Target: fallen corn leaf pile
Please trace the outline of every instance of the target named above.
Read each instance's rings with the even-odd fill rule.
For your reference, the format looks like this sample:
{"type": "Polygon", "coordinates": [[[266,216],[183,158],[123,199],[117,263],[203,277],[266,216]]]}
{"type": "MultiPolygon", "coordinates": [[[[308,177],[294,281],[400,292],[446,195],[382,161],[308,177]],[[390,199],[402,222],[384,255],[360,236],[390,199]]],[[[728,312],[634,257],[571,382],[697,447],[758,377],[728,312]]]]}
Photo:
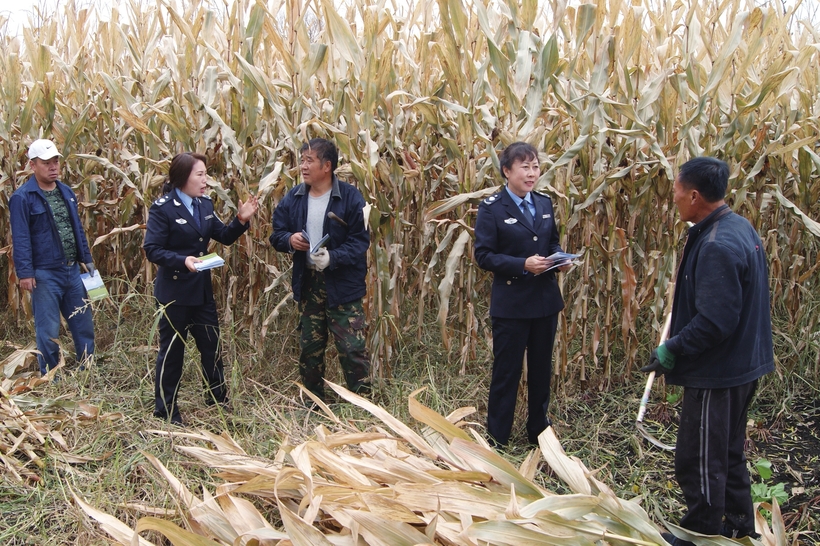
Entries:
{"type": "Polygon", "coordinates": [[[46,466],[46,460],[54,464],[77,464],[104,459],[106,455],[99,457],[86,457],[75,454],[62,434],[65,427],[102,418],[120,418],[119,414],[99,415],[99,408],[83,401],[75,401],[66,397],[46,398],[35,395],[36,389],[48,384],[60,370],[61,366],[56,367],[45,377],[40,377],[38,373],[18,373],[18,370],[29,367],[29,362],[36,354],[34,343],[24,348],[18,348],[2,362],[3,378],[0,382],[0,464],[2,469],[23,485],[39,484],[42,480],[40,473],[46,466]]]}
{"type": "MultiPolygon", "coordinates": [[[[413,392],[408,399],[411,415],[425,425],[420,435],[377,405],[336,385],[330,385],[341,397],[379,418],[386,426],[362,432],[339,420],[326,405],[319,403],[334,423],[335,432],[318,425],[314,438],[294,446],[285,441],[273,460],[250,456],[226,434],[150,432],[210,445],[177,445],[179,451],[220,472],[216,475],[226,481],[212,495],[204,485],[200,499],[152,455],[144,454],[168,482],[184,516],[187,528],[157,517],[142,517],[134,530],[116,518],[91,507],[74,493],[76,503],[121,545],[153,544],[137,534],[151,529],[165,536],[176,546],[253,545],[340,546],[344,545],[409,546],[424,544],[457,545],[523,545],[665,544],[657,528],[637,502],[620,499],[576,458],[566,456],[551,427],[539,437],[540,454],[552,470],[573,492],[561,496],[545,489],[534,481],[540,463],[539,450],[534,450],[517,469],[491,449],[482,437],[460,421],[474,410],[467,407],[445,418],[417,401],[413,392]],[[246,496],[277,506],[282,529],[276,529],[246,496]]],[[[782,546],[786,541],[777,505],[771,507],[776,525],[772,532],[761,517],[757,522],[764,546],[782,546]]],[[[734,545],[736,540],[695,537],[676,527],[677,532],[701,544],[734,545]]]]}

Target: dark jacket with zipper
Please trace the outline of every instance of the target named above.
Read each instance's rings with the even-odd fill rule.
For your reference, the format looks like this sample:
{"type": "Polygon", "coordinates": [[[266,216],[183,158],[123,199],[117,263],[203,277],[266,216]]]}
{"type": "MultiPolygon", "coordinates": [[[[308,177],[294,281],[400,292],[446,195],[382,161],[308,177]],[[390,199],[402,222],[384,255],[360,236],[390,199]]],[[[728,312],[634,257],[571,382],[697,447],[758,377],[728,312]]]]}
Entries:
{"type": "Polygon", "coordinates": [[[669,339],[665,346],[677,356],[674,369],[666,374],[667,383],[696,388],[730,388],[748,383],[772,371],[774,366],[767,259],[760,237],[748,221],[723,205],[690,229],[677,275],[669,339]]]}
{"type": "MultiPolygon", "coordinates": [[[[13,260],[17,277],[21,279],[33,278],[36,269],[53,269],[66,264],[66,259],[54,216],[43,192],[38,185],[36,178],[32,175],[29,180],[17,189],[9,200],[10,218],[13,247],[13,260]]],[[[76,197],[70,187],[57,180],[56,186],[65,201],[77,246],[77,260],[83,263],[92,263],[92,258],[85,234],[80,222],[76,197]]]]}
{"type": "MultiPolygon", "coordinates": [[[[329,234],[327,246],[330,258],[330,264],[324,271],[328,305],[333,307],[363,298],[366,293],[366,255],[370,242],[370,235],[366,228],[363,214],[364,198],[357,188],[339,180],[333,175],[331,195],[324,217],[323,234],[329,234]],[[329,218],[328,212],[333,212],[341,221],[329,218]]],[[[273,232],[270,238],[271,245],[278,251],[293,253],[292,287],[294,300],[299,302],[302,295],[302,282],[306,264],[307,252],[293,250],[290,244],[291,235],[306,229],[309,187],[302,182],[290,190],[275,209],[272,218],[273,232]]]]}

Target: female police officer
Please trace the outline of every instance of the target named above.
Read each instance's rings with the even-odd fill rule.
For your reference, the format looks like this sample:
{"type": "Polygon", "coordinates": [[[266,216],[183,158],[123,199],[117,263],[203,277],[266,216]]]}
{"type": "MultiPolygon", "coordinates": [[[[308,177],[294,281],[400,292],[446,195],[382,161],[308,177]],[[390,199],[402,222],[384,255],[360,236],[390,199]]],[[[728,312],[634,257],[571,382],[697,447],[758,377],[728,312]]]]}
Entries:
{"type": "Polygon", "coordinates": [[[182,372],[185,341],[190,330],[200,351],[203,374],[209,390],[206,396],[206,404],[227,403],[227,395],[219,343],[219,326],[209,270],[197,271],[195,265],[207,251],[210,238],[228,246],[249,228],[249,220],[258,210],[258,200],[252,196],[244,203],[240,202],[237,216],[227,227],[215,216],[213,203],[206,195],[206,156],[194,153],[183,153],[175,156],[171,162],[168,180],[163,187],[163,195],[151,206],[143,248],[149,261],[159,265],[154,287],[154,295],[163,308],[159,324],[160,347],[156,363],[155,396],[155,416],[183,425],[176,399],[182,372]]]}
{"type": "Polygon", "coordinates": [[[525,349],[528,366],[528,416],[526,428],[530,443],[537,443],[537,437],[550,423],[547,414],[550,394],[551,365],[553,346],[559,312],[565,307],[552,269],[554,265],[546,257],[561,251],[550,197],[532,190],[540,174],[537,152],[533,146],[523,142],[516,142],[507,147],[499,157],[501,173],[508,183],[505,188],[484,200],[479,207],[475,228],[475,257],[480,268],[493,272],[490,313],[492,325],[494,359],[488,405],[487,431],[496,445],[506,445],[510,437],[525,349]]]}

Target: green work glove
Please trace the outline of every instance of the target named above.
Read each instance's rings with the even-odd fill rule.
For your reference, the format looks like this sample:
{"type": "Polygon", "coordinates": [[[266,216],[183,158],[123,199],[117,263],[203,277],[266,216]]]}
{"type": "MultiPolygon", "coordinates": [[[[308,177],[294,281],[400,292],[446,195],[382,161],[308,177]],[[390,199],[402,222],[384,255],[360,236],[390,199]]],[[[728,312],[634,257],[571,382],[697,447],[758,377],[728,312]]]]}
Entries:
{"type": "Polygon", "coordinates": [[[649,364],[641,368],[640,371],[645,373],[656,372],[656,374],[661,375],[673,369],[675,364],[676,356],[664,346],[666,344],[662,344],[651,352],[649,364]]]}

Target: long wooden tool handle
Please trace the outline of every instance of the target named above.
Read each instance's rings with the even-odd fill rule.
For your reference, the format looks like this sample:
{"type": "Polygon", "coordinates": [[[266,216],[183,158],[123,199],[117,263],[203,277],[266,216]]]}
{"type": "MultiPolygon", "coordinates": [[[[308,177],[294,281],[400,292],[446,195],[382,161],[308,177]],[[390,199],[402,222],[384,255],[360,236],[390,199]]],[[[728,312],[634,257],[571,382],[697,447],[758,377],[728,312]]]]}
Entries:
{"type": "MultiPolygon", "coordinates": [[[[641,399],[638,413],[636,423],[641,423],[645,415],[652,386],[656,375],[655,371],[651,371],[648,377],[645,388],[641,399]]],[[[665,342],[668,337],[669,331],[671,324],[671,311],[667,316],[660,337],[659,345],[665,342]]]]}

